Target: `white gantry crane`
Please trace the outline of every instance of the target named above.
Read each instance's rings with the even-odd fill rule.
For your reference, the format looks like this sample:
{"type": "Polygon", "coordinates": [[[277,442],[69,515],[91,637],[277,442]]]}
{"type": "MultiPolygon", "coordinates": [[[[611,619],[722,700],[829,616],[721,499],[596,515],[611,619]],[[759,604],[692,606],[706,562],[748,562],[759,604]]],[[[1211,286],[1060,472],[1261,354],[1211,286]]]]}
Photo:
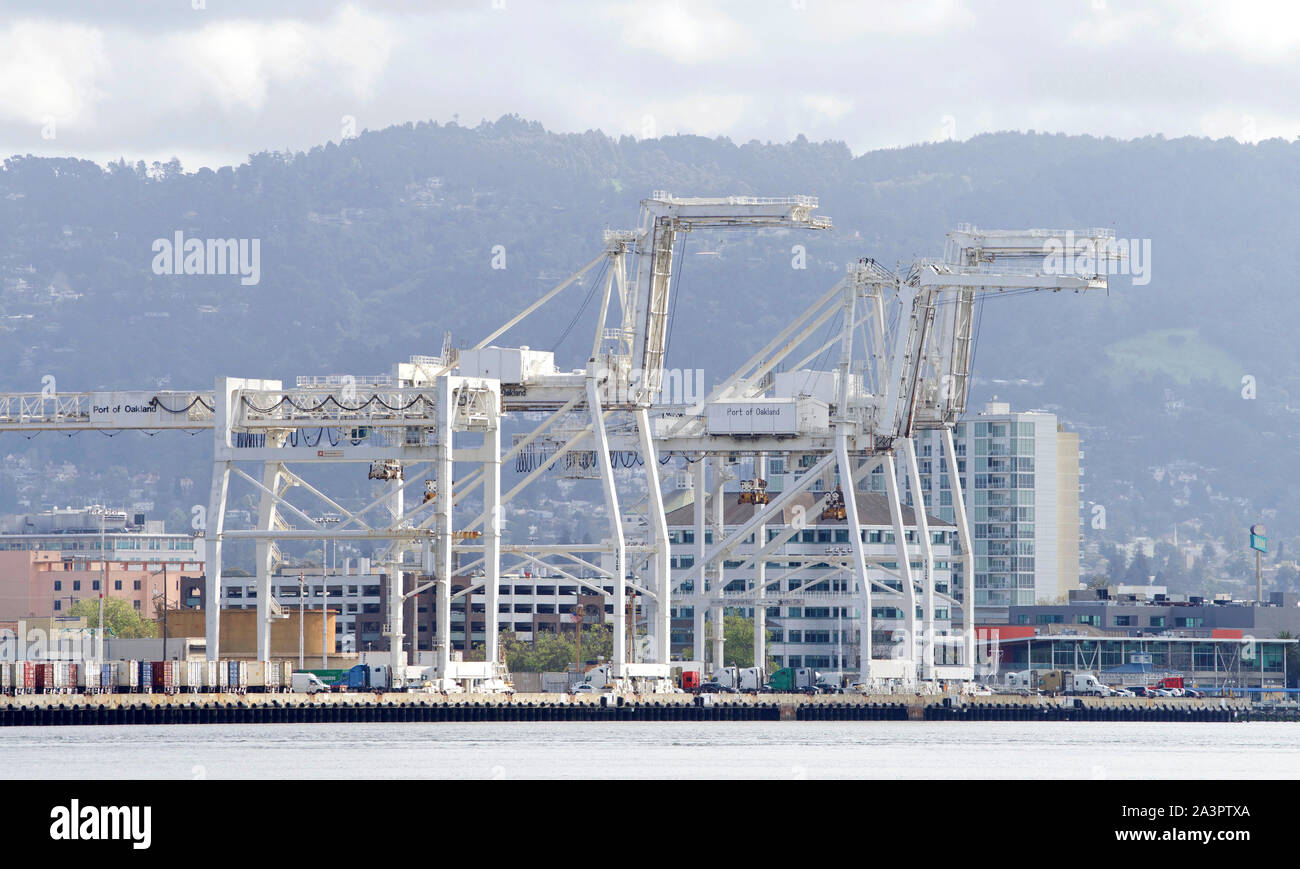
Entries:
{"type": "Polygon", "coordinates": [[[688,405],[661,403],[680,234],[705,229],[829,229],[809,196],[678,198],[658,191],[643,203],[637,229],[606,233],[600,254],[471,348],[413,357],[384,377],[301,378],[292,389],[277,381],[221,377],[212,392],[155,391],[0,396],[0,430],[212,429],[215,449],[206,535],[208,655],[218,657],[223,543],[252,540],[256,554],[257,656],[270,658],[271,580],[283,541],[369,540],[381,542],[389,586],[386,620],[394,678],[400,684],[407,667],[402,605],[427,588],[436,591],[436,674],[442,685],[492,685],[499,676],[498,585],[504,570],[542,568],[611,599],[618,626],[633,594],[646,608],[646,640],[630,646],[624,629],[615,628],[611,676],[616,687],[663,686],[670,672],[670,615],[675,604],[694,607],[696,660],[704,660],[705,613],[714,621],[714,662],[723,662],[722,613],[728,606],[753,609],[756,661],[763,660],[764,608],[807,593],[809,587],[842,575],[841,590],[818,599],[858,611],[862,680],[962,679],[973,675],[973,562],[951,431],[965,407],[972,354],[973,301],[981,291],[1105,289],[1105,275],[1052,275],[1040,268],[1048,243],[1105,257],[1111,249],[1109,232],[983,231],[965,226],[950,234],[942,260],[919,260],[897,274],[866,258],[700,400],[688,405]],[[600,543],[502,542],[502,509],[547,472],[600,480],[609,532],[600,543]],[[868,554],[859,533],[850,533],[848,546],[800,559],[800,567],[767,576],[768,558],[801,530],[784,515],[821,480],[839,478],[810,508],[860,529],[855,485],[881,466],[897,552],[888,559],[868,554]],[[603,263],[600,302],[589,358],[579,370],[559,370],[553,353],[492,344],[603,263]],[[910,437],[916,429],[942,429],[966,584],[965,595],[936,592],[925,503],[910,437]],[[676,464],[691,468],[694,492],[695,562],[672,569],[661,469],[676,464]],[[349,509],[303,473],[304,466],[366,465],[380,493],[360,509],[349,509]],[[452,660],[451,602],[482,590],[485,652],[482,662],[452,660]],[[904,613],[906,642],[878,658],[872,648],[872,600],[894,602],[904,613]],[[936,600],[964,613],[956,664],[935,664],[935,623],[936,600]],[[745,461],[754,473],[740,485],[751,516],[729,530],[724,520],[723,488],[745,461]],[[257,520],[247,529],[227,525],[229,493],[235,481],[258,494],[257,520]],[[900,502],[895,458],[901,449],[915,505],[909,516],[900,502]],[[780,457],[790,472],[783,492],[768,495],[766,467],[780,457]],[[505,421],[540,414],[541,423],[502,442],[505,421]],[[913,574],[905,526],[915,525],[923,568],[913,574]],[[641,477],[635,506],[615,462],[641,477]],[[778,592],[782,581],[812,567],[817,575],[788,592],[778,592]],[[510,462],[523,477],[503,492],[502,466],[510,462]],[[838,363],[824,372],[805,368],[833,351],[838,363]],[[807,394],[791,386],[790,372],[819,385],[807,394]],[[868,566],[898,579],[892,584],[872,578],[868,566]],[[313,515],[323,509],[335,514],[337,525],[313,515]],[[415,485],[424,497],[405,497],[415,485]]]}

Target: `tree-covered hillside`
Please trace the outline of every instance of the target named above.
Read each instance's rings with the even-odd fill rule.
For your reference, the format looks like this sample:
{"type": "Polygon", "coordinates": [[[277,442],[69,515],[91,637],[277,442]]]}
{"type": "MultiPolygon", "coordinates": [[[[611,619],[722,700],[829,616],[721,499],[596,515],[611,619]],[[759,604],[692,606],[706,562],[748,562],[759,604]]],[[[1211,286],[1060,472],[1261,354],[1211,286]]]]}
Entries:
{"type": "MultiPolygon", "coordinates": [[[[1037,134],[999,134],[853,156],[842,143],[745,143],[686,136],[640,141],[599,133],[556,135],[514,116],[477,127],[409,123],[297,154],[261,153],[237,167],[187,172],[181,167],[12,156],[0,177],[0,390],[37,392],[48,374],[62,391],[133,386],[208,387],[216,374],[271,376],[383,372],[412,353],[437,353],[445,330],[470,343],[597,253],[603,229],[633,226],[639,199],[657,189],[685,195],[814,193],[836,229],[806,236],[701,234],[687,241],[669,363],[721,377],[838,277],[846,263],[867,255],[887,263],[941,253],[944,233],[961,221],[989,227],[1113,227],[1120,238],[1151,239],[1151,281],[1142,287],[1116,277],[1109,297],[1066,294],[992,299],[982,306],[972,409],[995,393],[1018,408],[1049,407],[1084,435],[1087,499],[1107,506],[1107,537],[1167,533],[1173,522],[1199,520],[1208,534],[1232,535],[1242,523],[1264,517],[1282,539],[1297,535],[1295,414],[1300,413],[1300,377],[1290,261],[1300,225],[1300,143],[1150,138],[1131,141],[1037,134]],[[154,241],[183,237],[259,239],[260,279],[254,286],[226,276],[154,274],[154,241]],[[808,268],[791,269],[791,244],[807,245],[808,268]],[[493,268],[494,251],[504,251],[505,268],[493,268]],[[1248,376],[1256,398],[1242,398],[1248,376]]],[[[0,511],[37,491],[35,509],[80,495],[124,502],[138,489],[167,511],[202,499],[180,491],[181,476],[207,486],[206,441],[129,436],[118,442],[9,437],[0,448],[27,469],[0,482],[0,511]],[[47,470],[66,460],[78,471],[61,482],[47,470]],[[159,473],[159,482],[131,480],[145,469],[159,473]]],[[[577,287],[509,342],[556,350],[563,366],[581,365],[590,332],[576,328],[556,346],[586,290],[577,287]]]]}

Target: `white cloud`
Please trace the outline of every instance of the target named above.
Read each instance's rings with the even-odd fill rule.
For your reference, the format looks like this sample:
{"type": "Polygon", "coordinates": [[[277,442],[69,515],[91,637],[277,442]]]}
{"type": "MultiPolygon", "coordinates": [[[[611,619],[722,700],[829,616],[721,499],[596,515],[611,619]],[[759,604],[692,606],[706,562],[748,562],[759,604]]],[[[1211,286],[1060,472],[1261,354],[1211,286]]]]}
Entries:
{"type": "Polygon", "coordinates": [[[853,151],[1016,128],[1129,137],[1149,134],[1251,137],[1295,136],[1294,94],[1300,91],[1300,27],[1289,3],[1239,0],[1228,6],[1157,0],[1138,6],[1113,0],[1055,5],[997,0],[918,0],[912,3],[818,0],[754,3],[750,0],[613,0],[597,5],[561,0],[510,0],[500,11],[483,2],[323,0],[319,13],[303,0],[262,14],[252,0],[229,0],[199,13],[150,18],[124,4],[121,12],[82,13],[73,3],[0,25],[0,154],[246,154],[266,149],[305,149],[340,136],[341,115],[355,117],[358,130],[427,119],[468,124],[514,112],[561,132],[594,129],[640,137],[682,133],[784,142],[798,135],[845,141],[853,151]],[[38,124],[51,114],[61,122],[58,140],[42,141],[38,124]]]}
{"type": "Polygon", "coordinates": [[[624,120],[622,132],[642,138],[676,134],[691,134],[709,136],[721,135],[740,126],[753,100],[745,94],[701,94],[677,99],[659,100],[646,103],[644,114],[624,120]]]}
{"type": "Polygon", "coordinates": [[[1190,51],[1226,51],[1245,59],[1260,62],[1274,62],[1286,59],[1294,60],[1293,54],[1300,48],[1300,6],[1292,0],[1235,0],[1231,3],[1183,3],[1178,6],[1180,19],[1174,33],[1176,40],[1190,51]]]}
{"type": "Polygon", "coordinates": [[[819,118],[833,121],[838,120],[853,110],[853,101],[830,94],[811,94],[803,97],[802,101],[805,106],[813,111],[819,118]]]}
{"type": "Polygon", "coordinates": [[[688,3],[681,0],[646,0],[641,2],[606,8],[605,13],[612,20],[621,23],[621,37],[626,46],[635,50],[655,53],[681,64],[701,64],[747,53],[753,44],[742,19],[730,17],[715,7],[699,3],[688,3]]]}
{"type": "Polygon", "coordinates": [[[341,90],[355,98],[368,96],[388,63],[398,36],[396,27],[385,18],[367,15],[350,5],[339,10],[328,22],[317,24],[293,20],[264,21],[251,19],[213,22],[195,31],[167,35],[163,50],[169,66],[195,84],[197,92],[214,99],[227,111],[239,109],[263,110],[272,86],[327,82],[332,90],[341,90]]]}
{"type": "Polygon", "coordinates": [[[1201,116],[1199,120],[1200,133],[1211,138],[1233,138],[1240,142],[1253,143],[1272,138],[1280,138],[1293,140],[1300,136],[1300,114],[1289,117],[1284,117],[1273,115],[1259,116],[1228,111],[1218,111],[1201,116]]]}
{"type": "MultiPolygon", "coordinates": [[[[977,22],[978,18],[963,0],[911,0],[905,3],[894,0],[805,0],[803,8],[792,5],[795,13],[807,16],[811,29],[828,42],[868,36],[936,35],[967,29],[977,22]]],[[[871,50],[871,45],[863,45],[864,50],[871,50]]]]}
{"type": "Polygon", "coordinates": [[[92,27],[69,23],[19,19],[0,31],[0,119],[31,125],[43,123],[43,118],[52,117],[58,126],[75,128],[86,123],[105,94],[101,88],[109,63],[102,32],[92,27]]]}
{"type": "Polygon", "coordinates": [[[1085,8],[1074,18],[1069,33],[1070,41],[1085,47],[1105,47],[1148,40],[1163,32],[1168,26],[1163,17],[1151,9],[1118,9],[1107,5],[1096,9],[1085,8]]]}

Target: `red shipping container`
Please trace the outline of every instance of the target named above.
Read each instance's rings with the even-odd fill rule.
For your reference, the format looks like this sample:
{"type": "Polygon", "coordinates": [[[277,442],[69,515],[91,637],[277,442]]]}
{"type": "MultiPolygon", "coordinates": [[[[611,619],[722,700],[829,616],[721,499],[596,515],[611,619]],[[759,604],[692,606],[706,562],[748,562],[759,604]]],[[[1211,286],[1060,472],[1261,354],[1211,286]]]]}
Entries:
{"type": "Polygon", "coordinates": [[[174,691],[176,684],[176,671],[177,661],[157,661],[152,663],[152,688],[156,691],[174,691]]]}
{"type": "Polygon", "coordinates": [[[36,663],[35,683],[34,687],[37,692],[53,691],[55,686],[54,671],[54,665],[51,663],[36,663]]]}
{"type": "Polygon", "coordinates": [[[36,687],[36,683],[37,665],[32,662],[22,662],[16,666],[21,667],[21,678],[16,672],[15,677],[16,688],[20,686],[27,692],[35,691],[36,687]]]}

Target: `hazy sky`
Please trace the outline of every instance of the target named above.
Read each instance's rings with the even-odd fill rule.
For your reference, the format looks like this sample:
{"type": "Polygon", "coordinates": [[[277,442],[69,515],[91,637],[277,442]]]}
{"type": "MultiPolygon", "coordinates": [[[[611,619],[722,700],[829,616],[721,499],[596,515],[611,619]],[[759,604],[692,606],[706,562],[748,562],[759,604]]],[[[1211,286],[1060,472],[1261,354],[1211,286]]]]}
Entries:
{"type": "Polygon", "coordinates": [[[97,160],[180,157],[187,169],[231,163],[263,149],[304,149],[352,132],[422,119],[471,125],[514,112],[558,131],[601,130],[640,137],[685,132],[744,140],[842,139],[855,151],[1010,129],[1134,137],[1153,133],[1256,139],[1300,136],[1300,5],[1292,0],[1125,2],[1121,0],[840,2],[836,0],[749,0],[742,2],[495,0],[366,2],[219,0],[139,0],[130,3],[56,0],[0,0],[0,154],[77,155],[97,160]]]}

